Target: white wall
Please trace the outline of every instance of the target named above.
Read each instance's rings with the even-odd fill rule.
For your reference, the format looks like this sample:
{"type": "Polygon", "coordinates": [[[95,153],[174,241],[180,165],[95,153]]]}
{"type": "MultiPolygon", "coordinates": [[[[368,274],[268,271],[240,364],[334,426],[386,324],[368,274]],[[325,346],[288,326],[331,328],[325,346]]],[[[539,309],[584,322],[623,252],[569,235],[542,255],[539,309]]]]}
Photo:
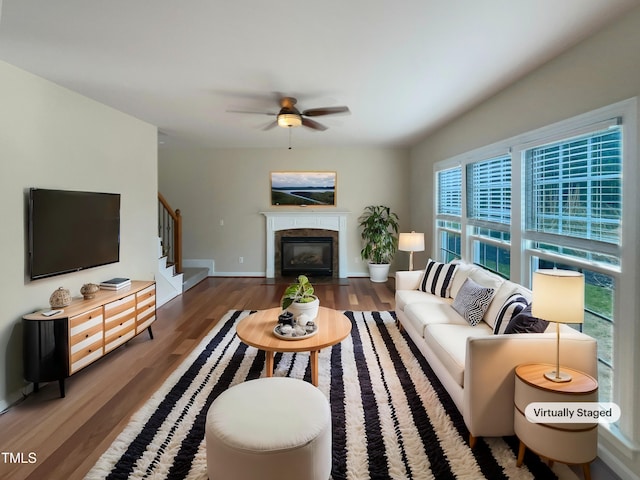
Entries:
{"type": "Polygon", "coordinates": [[[47,306],[50,295],[58,286],[64,286],[76,297],[83,283],[100,281],[113,276],[125,276],[137,279],[153,279],[157,266],[157,128],[0,61],[0,198],[2,209],[2,230],[0,237],[3,277],[0,292],[0,410],[19,398],[26,385],[22,376],[22,315],[47,306]],[[30,187],[121,193],[121,242],[119,263],[32,282],[26,277],[25,258],[26,220],[26,193],[30,187]]]}
{"type": "MultiPolygon", "coordinates": [[[[270,204],[270,171],[283,171],[323,170],[337,172],[337,209],[351,212],[348,218],[348,276],[367,275],[367,266],[359,259],[361,246],[357,221],[365,206],[372,204],[386,204],[399,215],[402,227],[409,228],[408,189],[408,151],[401,149],[352,148],[318,149],[231,149],[209,150],[161,148],[159,152],[159,190],[174,208],[179,208],[183,216],[183,256],[187,259],[214,259],[216,275],[264,275],[266,266],[265,249],[265,217],[258,212],[274,208],[270,204]],[[244,257],[244,263],[239,264],[238,257],[244,257]]],[[[396,263],[405,268],[407,260],[405,252],[396,254],[396,263]]]]}
{"type": "MultiPolygon", "coordinates": [[[[411,151],[411,214],[416,230],[421,227],[426,231],[427,251],[432,251],[434,202],[433,193],[433,163],[530,131],[626,99],[640,95],[640,8],[636,8],[624,18],[550,62],[430,136],[411,151]]],[[[640,354],[640,321],[636,298],[640,297],[640,291],[627,296],[625,311],[631,312],[623,321],[636,323],[626,329],[633,337],[622,341],[636,347],[626,350],[622,360],[629,363],[615,366],[620,375],[633,375],[636,386],[640,386],[640,371],[637,367],[640,354]]],[[[601,452],[606,462],[614,457],[623,478],[632,478],[630,472],[640,472],[639,446],[607,441],[601,437],[600,446],[607,450],[601,452]]],[[[631,227],[632,235],[625,248],[638,249],[639,223],[631,227]]],[[[631,414],[635,439],[640,438],[640,421],[637,415],[631,414]]],[[[625,208],[640,212],[640,198],[636,195],[634,204],[626,204],[625,208]]],[[[627,278],[635,277],[636,285],[640,285],[637,268],[627,278]]],[[[635,392],[635,406],[640,392],[635,392]]],[[[638,186],[632,184],[627,187],[635,190],[638,186]]]]}

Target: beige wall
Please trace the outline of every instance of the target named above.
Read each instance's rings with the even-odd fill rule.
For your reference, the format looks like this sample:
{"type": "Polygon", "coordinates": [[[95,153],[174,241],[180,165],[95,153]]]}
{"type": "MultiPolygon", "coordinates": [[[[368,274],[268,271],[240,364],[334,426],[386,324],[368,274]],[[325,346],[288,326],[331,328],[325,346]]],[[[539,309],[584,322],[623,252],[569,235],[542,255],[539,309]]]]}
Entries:
{"type": "Polygon", "coordinates": [[[432,230],[433,220],[433,164],[461,153],[521,134],[640,94],[640,58],[637,53],[640,48],[640,8],[637,8],[620,21],[562,55],[428,137],[411,151],[412,185],[411,191],[412,217],[417,227],[432,230]]]}
{"type": "MultiPolygon", "coordinates": [[[[216,275],[264,275],[266,266],[265,251],[265,217],[258,212],[270,209],[270,171],[284,171],[323,170],[337,172],[337,209],[351,212],[348,221],[348,275],[358,275],[367,273],[367,266],[360,261],[359,253],[361,248],[357,219],[367,204],[382,204],[390,206],[399,216],[403,227],[409,227],[408,188],[408,151],[399,149],[353,148],[321,149],[244,149],[222,150],[170,149],[161,148],[159,152],[159,189],[173,207],[181,210],[184,220],[184,241],[183,254],[186,259],[214,259],[216,275]],[[239,264],[238,257],[244,257],[244,263],[239,264]]],[[[398,262],[405,260],[402,253],[396,256],[398,262]]]]}
{"type": "MultiPolygon", "coordinates": [[[[640,96],[640,9],[636,8],[621,20],[532,73],[430,136],[411,151],[411,214],[415,228],[422,228],[427,232],[428,251],[432,250],[433,212],[433,164],[439,161],[587,112],[630,98],[640,96]]],[[[632,338],[622,339],[618,348],[624,350],[621,363],[615,366],[620,375],[632,375],[636,386],[640,386],[640,371],[637,367],[640,354],[640,320],[635,300],[640,292],[632,293],[622,300],[628,303],[624,308],[631,313],[623,319],[628,322],[635,322],[635,326],[625,328],[632,338]]],[[[608,443],[601,438],[600,445],[605,448],[625,474],[622,478],[632,478],[628,472],[640,472],[640,455],[619,443],[608,443]]],[[[639,237],[639,223],[630,227],[632,240],[626,246],[626,250],[636,249],[633,257],[637,258],[637,241],[639,237]]],[[[640,429],[639,415],[630,415],[633,424],[627,430],[634,430],[637,439],[640,429]]],[[[636,212],[640,211],[640,200],[634,191],[635,201],[625,206],[636,212]]],[[[633,399],[627,398],[628,404],[636,405],[640,391],[636,391],[633,399]]],[[[638,286],[638,269],[626,276],[635,279],[638,286]]],[[[636,191],[638,186],[631,183],[630,188],[636,191]]]]}
{"type": "Polygon", "coordinates": [[[25,386],[22,376],[22,341],[21,316],[36,309],[48,307],[49,296],[58,286],[65,286],[76,297],[83,283],[96,282],[117,275],[140,279],[152,279],[157,267],[157,135],[154,127],[0,61],[0,203],[2,207],[2,232],[0,236],[3,277],[0,293],[0,410],[19,398],[25,386]],[[30,187],[121,193],[121,246],[119,263],[70,274],[29,282],[26,276],[25,261],[26,213],[26,193],[30,187]]]}

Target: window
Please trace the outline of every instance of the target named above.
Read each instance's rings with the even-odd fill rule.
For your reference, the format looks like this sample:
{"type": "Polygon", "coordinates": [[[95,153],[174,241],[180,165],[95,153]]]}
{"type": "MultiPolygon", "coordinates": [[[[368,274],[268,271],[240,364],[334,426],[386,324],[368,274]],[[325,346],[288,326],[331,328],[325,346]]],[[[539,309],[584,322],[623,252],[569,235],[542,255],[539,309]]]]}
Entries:
{"type": "Polygon", "coordinates": [[[436,173],[437,179],[437,222],[436,226],[437,234],[438,255],[437,256],[439,260],[446,262],[461,258],[461,226],[460,221],[462,210],[462,170],[459,166],[457,167],[441,170],[436,173]]]}
{"type": "Polygon", "coordinates": [[[533,148],[526,151],[527,203],[527,230],[614,244],[619,244],[620,236],[622,193],[622,179],[621,130],[618,125],[608,129],[571,139],[533,148]]]}
{"type": "Polygon", "coordinates": [[[619,125],[612,126],[563,140],[524,150],[526,187],[526,231],[523,238],[531,238],[530,249],[534,253],[532,270],[558,265],[557,257],[567,259],[559,268],[577,269],[585,273],[585,317],[584,330],[598,340],[599,374],[600,381],[599,396],[601,401],[612,401],[612,389],[615,372],[613,358],[614,301],[616,280],[620,265],[620,234],[622,215],[622,131],[619,125]]]}
{"type": "Polygon", "coordinates": [[[635,394],[640,388],[633,359],[637,357],[637,313],[640,309],[639,286],[636,269],[640,261],[637,221],[640,208],[637,192],[640,188],[640,170],[637,163],[637,100],[631,99],[448,159],[436,165],[434,182],[437,189],[435,218],[434,251],[444,262],[457,257],[469,263],[476,263],[528,287],[532,273],[539,268],[563,268],[581,271],[585,277],[585,323],[575,326],[598,340],[599,401],[611,401],[621,406],[620,422],[600,430],[610,439],[625,437],[636,443],[640,438],[640,416],[635,416],[635,394]]]}
{"type": "Polygon", "coordinates": [[[503,155],[498,157],[468,164],[466,168],[466,184],[467,224],[473,227],[470,234],[472,253],[472,261],[506,278],[510,278],[510,237],[509,233],[511,220],[511,155],[503,155]]]}

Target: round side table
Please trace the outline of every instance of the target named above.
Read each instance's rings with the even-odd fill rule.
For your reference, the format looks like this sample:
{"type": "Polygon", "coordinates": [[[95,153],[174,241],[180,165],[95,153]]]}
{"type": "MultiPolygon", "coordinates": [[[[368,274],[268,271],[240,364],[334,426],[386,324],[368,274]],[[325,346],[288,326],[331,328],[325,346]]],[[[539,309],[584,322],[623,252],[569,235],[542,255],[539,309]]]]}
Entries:
{"type": "Polygon", "coordinates": [[[594,378],[582,372],[562,366],[561,371],[569,373],[572,377],[572,381],[561,383],[553,382],[544,377],[544,373],[555,369],[555,365],[545,364],[525,364],[516,367],[515,391],[514,430],[520,441],[517,466],[521,466],[526,448],[549,460],[551,465],[556,461],[571,465],[581,465],[586,480],[590,480],[590,463],[597,455],[597,445],[598,423],[532,423],[525,416],[525,409],[531,402],[598,402],[598,383],[594,378]]]}

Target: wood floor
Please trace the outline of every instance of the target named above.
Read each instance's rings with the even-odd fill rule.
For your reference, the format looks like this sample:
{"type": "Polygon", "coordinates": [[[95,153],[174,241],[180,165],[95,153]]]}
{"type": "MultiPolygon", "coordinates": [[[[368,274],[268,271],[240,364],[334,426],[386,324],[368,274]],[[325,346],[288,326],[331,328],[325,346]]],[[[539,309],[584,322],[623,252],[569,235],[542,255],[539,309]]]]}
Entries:
{"type": "MultiPolygon", "coordinates": [[[[220,318],[230,309],[264,309],[278,306],[286,283],[267,282],[262,278],[229,278],[209,277],[182,295],[158,309],[156,321],[153,326],[154,340],[144,333],[66,380],[66,398],[60,399],[57,382],[44,385],[37,394],[32,394],[0,417],[0,480],[42,479],[65,480],[82,479],[127,423],[129,418],[147,399],[220,318]]],[[[393,279],[386,284],[375,284],[364,278],[351,278],[347,285],[319,282],[314,286],[323,306],[343,310],[393,310],[393,279]]]]}
{"type": "MultiPolygon", "coordinates": [[[[31,394],[0,417],[0,480],[67,480],[82,479],[127,423],[130,416],[141,407],[164,380],[226,312],[231,309],[259,310],[277,306],[287,283],[267,281],[263,278],[231,278],[209,277],[187,292],[158,309],[156,321],[153,326],[154,341],[145,332],[66,381],[66,398],[60,399],[57,381],[44,385],[37,394],[31,394]]],[[[364,278],[350,278],[347,284],[318,282],[314,284],[323,306],[343,310],[392,310],[394,306],[394,280],[390,279],[386,284],[375,284],[364,278]]],[[[592,480],[609,480],[619,478],[597,458],[592,464],[592,480]]],[[[578,468],[574,467],[578,478],[582,478],[578,468]]]]}

